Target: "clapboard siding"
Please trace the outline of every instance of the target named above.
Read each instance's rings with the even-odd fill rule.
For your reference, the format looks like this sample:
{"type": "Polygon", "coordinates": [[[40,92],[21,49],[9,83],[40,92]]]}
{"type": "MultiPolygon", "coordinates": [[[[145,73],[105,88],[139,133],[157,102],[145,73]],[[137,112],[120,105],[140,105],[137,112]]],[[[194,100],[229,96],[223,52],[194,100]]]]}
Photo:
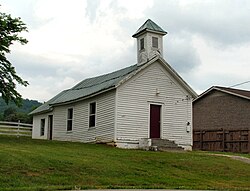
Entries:
{"type": "Polygon", "coordinates": [[[163,129],[165,138],[174,141],[180,145],[192,145],[192,117],[191,113],[192,109],[192,100],[190,99],[185,99],[186,94],[183,94],[182,98],[171,100],[170,99],[167,101],[166,110],[167,116],[166,114],[165,119],[162,126],[167,127],[163,129]],[[191,131],[187,132],[187,122],[191,123],[190,124],[190,130],[191,131]]]}
{"type": "Polygon", "coordinates": [[[34,116],[33,119],[32,137],[32,138],[37,139],[48,139],[48,116],[53,114],[51,113],[45,113],[47,114],[42,114],[34,116]],[[44,136],[41,136],[41,119],[45,119],[44,136]]]}
{"type": "Polygon", "coordinates": [[[186,99],[186,95],[190,96],[166,70],[159,62],[155,62],[139,73],[124,84],[117,88],[117,122],[116,135],[117,139],[124,139],[131,140],[149,137],[149,114],[150,104],[158,104],[162,105],[162,115],[161,134],[161,138],[173,140],[177,143],[183,145],[191,145],[192,133],[186,131],[188,121],[192,125],[191,112],[191,99],[186,99]],[[158,89],[160,93],[156,96],[156,89],[158,89]]]}
{"type": "Polygon", "coordinates": [[[112,141],[114,138],[114,127],[115,105],[115,91],[113,90],[90,99],[79,102],[73,104],[62,106],[58,106],[54,108],[54,126],[53,139],[58,140],[76,141],[85,142],[104,141],[104,142],[108,141],[112,141]],[[96,102],[96,127],[92,128],[89,128],[89,103],[96,102]],[[68,108],[73,108],[73,128],[72,132],[67,132],[66,128],[67,120],[67,112],[68,108]]]}

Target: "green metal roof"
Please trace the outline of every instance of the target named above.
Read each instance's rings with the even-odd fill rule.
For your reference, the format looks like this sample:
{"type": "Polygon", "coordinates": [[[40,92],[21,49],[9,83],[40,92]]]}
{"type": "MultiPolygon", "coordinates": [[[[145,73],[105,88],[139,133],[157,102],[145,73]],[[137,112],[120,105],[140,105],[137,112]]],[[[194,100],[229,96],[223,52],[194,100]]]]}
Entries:
{"type": "Polygon", "coordinates": [[[91,78],[86,79],[82,81],[70,89],[66,90],[63,91],[30,113],[31,115],[41,113],[43,113],[51,110],[53,105],[67,103],[67,102],[76,101],[91,95],[96,94],[108,89],[115,88],[117,84],[121,81],[132,72],[136,71],[143,65],[137,66],[137,64],[136,64],[129,67],[124,68],[120,70],[107,74],[91,78]]]}
{"type": "Polygon", "coordinates": [[[40,106],[31,112],[29,114],[31,115],[41,113],[47,112],[52,110],[52,107],[50,105],[51,103],[65,93],[67,90],[65,90],[61,92],[51,99],[43,104],[43,105],[40,106]]]}
{"type": "Polygon", "coordinates": [[[145,32],[148,31],[159,33],[163,35],[167,34],[167,32],[162,29],[162,28],[152,21],[153,20],[148,19],[136,32],[132,37],[136,37],[145,32]]]}
{"type": "Polygon", "coordinates": [[[66,104],[85,99],[91,96],[97,95],[109,90],[114,89],[122,83],[123,83],[131,77],[139,72],[149,65],[157,60],[159,60],[171,73],[189,91],[193,97],[197,97],[197,95],[192,89],[176,72],[163,58],[156,56],[147,62],[138,66],[137,64],[124,68],[114,72],[99,76],[91,78],[86,79],[82,81],[70,89],[63,91],[30,113],[31,115],[44,113],[52,111],[52,107],[58,105],[62,104],[66,104]]]}

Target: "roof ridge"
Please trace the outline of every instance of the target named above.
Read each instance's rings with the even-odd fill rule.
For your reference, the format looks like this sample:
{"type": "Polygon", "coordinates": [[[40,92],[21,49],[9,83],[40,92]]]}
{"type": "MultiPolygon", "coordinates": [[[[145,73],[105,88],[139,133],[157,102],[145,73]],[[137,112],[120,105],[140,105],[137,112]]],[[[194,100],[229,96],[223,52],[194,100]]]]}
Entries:
{"type": "MultiPolygon", "coordinates": [[[[92,85],[87,86],[79,88],[72,88],[69,90],[78,90],[87,88],[102,84],[103,83],[116,79],[127,75],[131,73],[132,72],[134,71],[131,71],[127,73],[120,76],[115,77],[99,82],[101,83],[96,83],[92,85]]],[[[94,77],[93,78],[93,79],[96,78],[107,75],[120,71],[121,70],[117,70],[117,71],[103,75],[98,76],[94,77]]],[[[92,78],[88,78],[84,80],[91,79],[92,79],[92,78]]]]}
{"type": "Polygon", "coordinates": [[[250,92],[250,90],[239,89],[237,88],[228,87],[218,86],[213,86],[215,87],[224,89],[228,89],[241,91],[250,92]]]}
{"type": "Polygon", "coordinates": [[[196,98],[196,94],[185,82],[169,64],[160,56],[157,56],[138,66],[137,64],[126,67],[110,73],[86,79],[82,81],[75,86],[70,89],[65,90],[61,92],[55,96],[32,113],[33,114],[45,112],[49,111],[56,105],[71,103],[85,99],[116,88],[122,84],[130,79],[139,72],[153,63],[158,59],[162,65],[165,66],[168,71],[177,78],[178,78],[182,85],[196,98]]]}
{"type": "Polygon", "coordinates": [[[215,90],[228,94],[239,97],[250,100],[250,91],[246,90],[239,89],[226,87],[220,86],[213,86],[211,87],[199,95],[194,101],[194,102],[198,100],[210,92],[214,90],[215,90]]]}
{"type": "Polygon", "coordinates": [[[241,97],[245,97],[249,99],[250,97],[250,91],[246,90],[233,88],[227,87],[214,86],[216,87],[214,88],[220,89],[222,91],[231,92],[229,93],[237,95],[241,97]]]}

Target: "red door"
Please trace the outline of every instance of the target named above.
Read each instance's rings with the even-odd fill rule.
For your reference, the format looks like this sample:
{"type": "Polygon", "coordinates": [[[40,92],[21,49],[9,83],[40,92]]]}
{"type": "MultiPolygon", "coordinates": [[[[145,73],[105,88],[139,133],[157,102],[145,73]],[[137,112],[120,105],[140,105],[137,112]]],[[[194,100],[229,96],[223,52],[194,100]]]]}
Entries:
{"type": "Polygon", "coordinates": [[[161,113],[161,106],[159,105],[150,105],[150,138],[160,138],[160,127],[161,121],[160,117],[161,113]]]}

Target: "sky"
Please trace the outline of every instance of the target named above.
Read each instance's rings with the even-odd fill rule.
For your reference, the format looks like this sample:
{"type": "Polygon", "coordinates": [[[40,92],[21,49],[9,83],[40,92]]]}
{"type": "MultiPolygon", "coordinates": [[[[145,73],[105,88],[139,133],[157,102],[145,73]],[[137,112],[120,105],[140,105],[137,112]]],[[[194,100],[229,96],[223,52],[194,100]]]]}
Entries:
{"type": "Polygon", "coordinates": [[[164,58],[195,91],[199,94],[214,85],[229,87],[236,85],[235,88],[250,90],[250,1],[245,0],[143,0],[13,0],[0,0],[0,11],[10,14],[14,17],[20,17],[30,31],[20,34],[30,42],[25,45],[15,44],[11,46],[11,53],[7,57],[15,67],[18,74],[30,83],[28,87],[18,86],[18,90],[26,100],[26,98],[43,102],[48,100],[63,90],[71,88],[77,83],[85,79],[114,71],[131,65],[136,64],[136,41],[132,36],[143,23],[148,19],[152,20],[169,33],[164,36],[164,58]]]}

